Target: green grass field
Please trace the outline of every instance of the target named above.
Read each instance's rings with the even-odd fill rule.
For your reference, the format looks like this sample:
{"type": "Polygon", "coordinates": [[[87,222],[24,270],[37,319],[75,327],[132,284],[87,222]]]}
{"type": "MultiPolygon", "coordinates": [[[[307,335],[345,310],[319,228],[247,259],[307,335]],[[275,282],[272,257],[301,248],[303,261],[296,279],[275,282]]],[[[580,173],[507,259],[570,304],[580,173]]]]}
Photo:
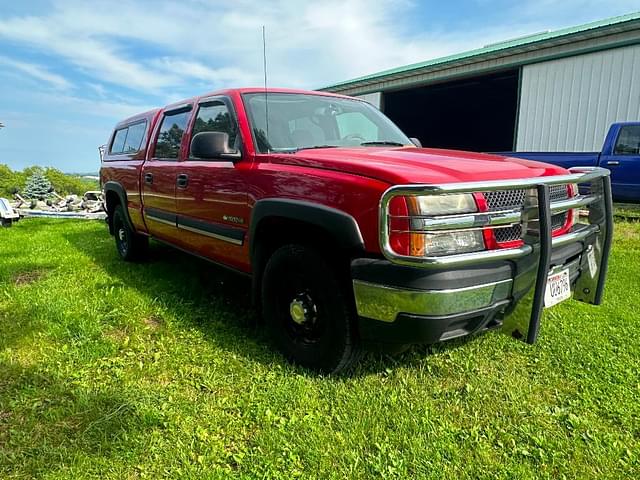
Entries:
{"type": "Polygon", "coordinates": [[[321,377],[287,364],[270,348],[261,330],[251,327],[247,281],[162,246],[154,245],[147,264],[121,263],[103,223],[54,220],[26,220],[9,229],[0,229],[0,478],[198,478],[588,478],[640,478],[640,223],[618,223],[604,306],[595,307],[569,301],[546,312],[538,343],[531,347],[497,330],[467,341],[431,348],[415,347],[398,358],[369,354],[353,372],[339,377],[321,377]]]}

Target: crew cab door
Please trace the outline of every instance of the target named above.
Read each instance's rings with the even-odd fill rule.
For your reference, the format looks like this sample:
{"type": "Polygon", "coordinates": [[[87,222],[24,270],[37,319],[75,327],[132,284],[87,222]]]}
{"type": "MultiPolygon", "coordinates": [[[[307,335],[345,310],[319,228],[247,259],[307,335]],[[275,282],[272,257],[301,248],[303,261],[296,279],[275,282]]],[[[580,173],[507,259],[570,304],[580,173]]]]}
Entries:
{"type": "MultiPolygon", "coordinates": [[[[228,159],[202,159],[191,157],[190,148],[185,159],[178,164],[176,189],[177,221],[180,237],[181,246],[192,252],[224,264],[243,270],[248,270],[248,250],[245,240],[250,213],[247,202],[246,172],[251,163],[248,158],[228,159]]],[[[229,137],[229,147],[240,151],[241,140],[236,116],[231,100],[226,97],[217,96],[201,99],[195,109],[188,141],[199,132],[215,131],[227,133],[229,137]]]]}
{"type": "Polygon", "coordinates": [[[600,160],[600,166],[609,169],[611,172],[612,189],[615,200],[620,201],[627,201],[640,202],[640,124],[634,124],[624,125],[620,125],[613,148],[605,148],[600,160]]]}
{"type": "Polygon", "coordinates": [[[184,135],[192,112],[192,104],[186,104],[175,107],[170,107],[164,111],[154,134],[154,141],[150,149],[149,156],[143,167],[141,174],[144,219],[149,233],[153,236],[171,243],[177,243],[180,233],[177,228],[177,215],[175,198],[177,169],[178,162],[185,149],[184,135]]]}

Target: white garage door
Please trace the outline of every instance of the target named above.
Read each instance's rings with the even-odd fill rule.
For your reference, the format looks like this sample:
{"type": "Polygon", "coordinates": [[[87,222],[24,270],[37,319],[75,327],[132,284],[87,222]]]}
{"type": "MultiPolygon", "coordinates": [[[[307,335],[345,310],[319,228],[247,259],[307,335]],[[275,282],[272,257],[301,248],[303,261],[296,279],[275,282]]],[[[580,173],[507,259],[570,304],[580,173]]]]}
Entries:
{"type": "Polygon", "coordinates": [[[640,121],[640,45],[626,47],[572,57],[525,66],[522,71],[520,105],[518,120],[517,151],[599,151],[610,124],[617,121],[640,121]]]}

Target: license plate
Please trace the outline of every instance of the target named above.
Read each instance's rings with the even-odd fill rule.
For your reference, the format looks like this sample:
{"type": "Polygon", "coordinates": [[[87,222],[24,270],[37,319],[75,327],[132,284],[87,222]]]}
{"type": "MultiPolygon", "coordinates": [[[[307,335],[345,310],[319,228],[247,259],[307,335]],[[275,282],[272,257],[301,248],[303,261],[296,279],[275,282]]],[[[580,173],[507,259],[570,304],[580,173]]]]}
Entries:
{"type": "Polygon", "coordinates": [[[569,269],[550,274],[547,279],[544,304],[547,308],[555,305],[571,297],[570,279],[569,274],[569,269]]]}

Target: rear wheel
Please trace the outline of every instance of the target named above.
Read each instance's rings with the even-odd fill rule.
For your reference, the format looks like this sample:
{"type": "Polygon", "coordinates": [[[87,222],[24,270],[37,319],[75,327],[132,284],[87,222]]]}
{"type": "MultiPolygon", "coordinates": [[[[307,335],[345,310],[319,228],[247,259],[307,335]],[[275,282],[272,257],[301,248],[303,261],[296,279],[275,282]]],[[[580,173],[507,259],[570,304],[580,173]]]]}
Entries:
{"type": "Polygon", "coordinates": [[[127,261],[134,261],[142,259],[146,254],[148,247],[148,237],[137,234],[130,228],[125,216],[124,208],[120,205],[117,205],[114,211],[113,218],[113,227],[117,251],[121,258],[127,261]]]}
{"type": "Polygon", "coordinates": [[[340,276],[316,249],[299,245],[286,245],[275,251],[269,260],[264,271],[262,287],[262,307],[266,325],[277,348],[292,362],[324,373],[336,373],[347,368],[360,357],[361,350],[356,337],[353,301],[344,289],[340,276]]]}

